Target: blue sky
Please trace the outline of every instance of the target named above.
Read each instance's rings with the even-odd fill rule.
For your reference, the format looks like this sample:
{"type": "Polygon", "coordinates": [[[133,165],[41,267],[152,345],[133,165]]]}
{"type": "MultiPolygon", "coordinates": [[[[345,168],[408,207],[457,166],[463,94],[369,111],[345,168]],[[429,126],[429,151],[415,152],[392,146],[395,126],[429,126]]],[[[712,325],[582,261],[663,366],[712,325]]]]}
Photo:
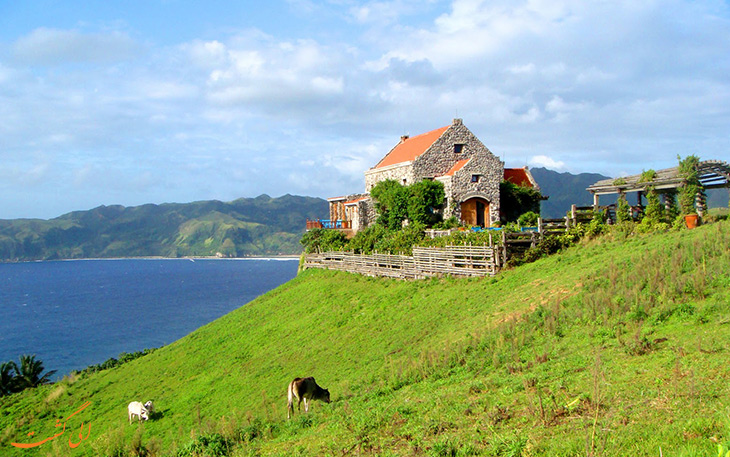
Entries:
{"type": "Polygon", "coordinates": [[[413,135],[447,125],[457,116],[508,166],[545,166],[556,171],[595,172],[616,176],[675,166],[677,154],[730,161],[730,4],[726,1],[457,0],[451,1],[216,1],[0,1],[0,218],[48,217],[105,204],[141,204],[291,194],[327,197],[364,191],[363,171],[375,164],[405,134],[413,135]]]}

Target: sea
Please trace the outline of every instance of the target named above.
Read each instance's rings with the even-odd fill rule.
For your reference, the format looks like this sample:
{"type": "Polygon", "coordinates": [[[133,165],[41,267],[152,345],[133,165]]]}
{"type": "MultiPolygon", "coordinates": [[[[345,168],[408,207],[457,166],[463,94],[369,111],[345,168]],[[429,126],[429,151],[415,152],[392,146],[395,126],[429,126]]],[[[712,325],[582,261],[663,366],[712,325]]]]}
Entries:
{"type": "Polygon", "coordinates": [[[83,260],[0,263],[0,363],[18,359],[25,354],[34,355],[43,362],[46,371],[57,370],[54,380],[91,365],[101,363],[124,352],[128,353],[168,345],[200,327],[246,304],[260,295],[292,279],[297,273],[298,259],[139,259],[83,260]]]}

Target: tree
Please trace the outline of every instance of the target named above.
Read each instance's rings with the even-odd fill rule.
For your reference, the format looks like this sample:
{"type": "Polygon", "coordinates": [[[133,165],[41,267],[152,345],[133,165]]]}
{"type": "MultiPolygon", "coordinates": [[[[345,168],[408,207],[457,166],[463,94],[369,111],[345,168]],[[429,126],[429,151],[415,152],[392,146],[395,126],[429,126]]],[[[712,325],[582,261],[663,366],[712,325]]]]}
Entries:
{"type": "Polygon", "coordinates": [[[337,230],[316,228],[308,231],[301,238],[300,242],[305,248],[305,252],[310,253],[317,253],[329,251],[339,251],[347,244],[347,236],[341,231],[337,230]]]}
{"type": "Polygon", "coordinates": [[[413,222],[423,224],[427,226],[432,226],[441,221],[441,215],[436,212],[441,208],[445,199],[445,193],[443,183],[437,181],[423,180],[408,187],[409,192],[408,199],[408,219],[413,222]]]}
{"type": "Polygon", "coordinates": [[[631,209],[630,205],[628,203],[625,193],[621,192],[618,197],[616,209],[616,217],[618,222],[623,222],[632,220],[631,209]]]}
{"type": "Polygon", "coordinates": [[[387,228],[395,230],[402,228],[402,222],[408,217],[408,189],[394,180],[386,180],[380,182],[374,186],[370,193],[376,202],[376,208],[379,214],[377,222],[387,228]]]}
{"type": "Polygon", "coordinates": [[[531,187],[520,186],[505,180],[500,183],[500,209],[504,216],[505,222],[512,222],[517,221],[522,214],[529,212],[540,213],[540,203],[542,196],[539,190],[531,187]]]}
{"type": "Polygon", "coordinates": [[[697,156],[691,155],[683,159],[678,155],[679,165],[678,169],[680,178],[684,181],[679,191],[679,203],[681,215],[695,214],[695,201],[697,194],[701,192],[702,186],[699,180],[699,170],[698,172],[699,159],[697,156]]]}
{"type": "Polygon", "coordinates": [[[666,222],[666,217],[664,205],[661,202],[658,194],[653,186],[649,186],[646,193],[647,203],[644,213],[645,220],[647,218],[649,223],[654,224],[662,222],[666,222]]]}
{"type": "Polygon", "coordinates": [[[17,391],[17,386],[15,377],[14,362],[5,362],[0,365],[0,397],[11,394],[17,391]]]}
{"type": "Polygon", "coordinates": [[[36,359],[35,355],[24,355],[20,357],[20,367],[13,362],[9,362],[16,373],[15,380],[18,390],[23,390],[27,388],[31,388],[50,383],[50,378],[56,373],[56,369],[43,374],[44,368],[42,361],[36,359]]]}
{"type": "Polygon", "coordinates": [[[441,217],[437,212],[443,205],[445,194],[443,184],[437,181],[423,180],[406,187],[393,180],[386,180],[378,183],[371,191],[371,195],[376,202],[376,206],[379,216],[377,222],[391,230],[398,230],[402,228],[403,221],[407,219],[412,222],[419,223],[431,226],[439,221],[441,217]]]}

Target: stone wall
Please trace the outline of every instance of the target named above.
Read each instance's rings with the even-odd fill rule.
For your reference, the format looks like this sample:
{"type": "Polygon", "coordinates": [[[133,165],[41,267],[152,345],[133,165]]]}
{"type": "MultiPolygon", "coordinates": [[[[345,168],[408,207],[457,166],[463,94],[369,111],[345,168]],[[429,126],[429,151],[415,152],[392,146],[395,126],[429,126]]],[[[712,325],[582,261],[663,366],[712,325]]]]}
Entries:
{"type": "Polygon", "coordinates": [[[371,168],[365,172],[365,178],[366,192],[370,192],[377,183],[387,180],[394,180],[402,184],[409,185],[414,183],[416,178],[414,174],[413,162],[409,161],[381,168],[371,168]]]}
{"type": "MultiPolygon", "coordinates": [[[[454,202],[463,202],[471,198],[478,197],[485,199],[489,204],[490,213],[489,217],[491,225],[500,220],[500,184],[503,179],[503,163],[489,152],[489,155],[482,155],[474,158],[460,170],[455,173],[452,179],[452,189],[451,196],[454,202]],[[472,182],[472,176],[477,175],[477,182],[472,182]]],[[[450,214],[460,219],[460,207],[457,203],[450,214]]]]}
{"type": "MultiPolygon", "coordinates": [[[[497,157],[470,131],[464,125],[461,119],[454,119],[452,125],[422,154],[413,160],[377,169],[373,168],[365,172],[366,189],[367,193],[379,182],[390,179],[409,186],[420,179],[436,179],[444,184],[447,201],[444,210],[444,217],[461,217],[460,203],[470,198],[478,197],[488,201],[490,210],[489,219],[490,224],[499,221],[500,201],[499,185],[504,178],[504,163],[497,157]],[[470,159],[464,167],[450,176],[444,176],[457,162],[470,159]],[[472,183],[473,174],[479,177],[472,183]],[[457,150],[454,145],[459,145],[457,150]]],[[[364,227],[375,222],[376,216],[374,202],[370,199],[364,204],[361,214],[368,214],[364,227]]]]}
{"type": "Polygon", "coordinates": [[[466,165],[449,179],[445,177],[438,179],[445,184],[445,191],[447,198],[447,206],[443,215],[447,218],[453,216],[460,218],[460,203],[469,198],[480,197],[488,201],[490,205],[490,222],[493,223],[499,220],[499,185],[504,177],[504,163],[498,158],[470,131],[465,127],[460,119],[455,119],[453,123],[435,143],[414,161],[414,174],[418,177],[425,178],[445,175],[458,161],[470,159],[466,165]],[[477,182],[472,183],[472,174],[479,177],[477,182]],[[461,145],[461,152],[455,152],[455,145],[461,145]]]}

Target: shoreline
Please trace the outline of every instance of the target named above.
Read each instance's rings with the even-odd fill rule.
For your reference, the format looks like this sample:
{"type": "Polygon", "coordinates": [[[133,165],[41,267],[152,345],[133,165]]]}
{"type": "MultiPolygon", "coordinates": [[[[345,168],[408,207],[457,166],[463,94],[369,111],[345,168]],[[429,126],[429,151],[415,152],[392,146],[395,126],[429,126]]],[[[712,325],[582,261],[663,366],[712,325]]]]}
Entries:
{"type": "Polygon", "coordinates": [[[13,264],[22,263],[45,262],[87,261],[108,261],[131,260],[191,260],[189,261],[204,260],[239,261],[244,260],[274,260],[278,261],[299,260],[302,254],[282,254],[281,255],[234,257],[202,256],[169,257],[159,256],[143,256],[121,257],[100,257],[78,258],[43,259],[23,260],[0,260],[0,264],[13,264]]]}

